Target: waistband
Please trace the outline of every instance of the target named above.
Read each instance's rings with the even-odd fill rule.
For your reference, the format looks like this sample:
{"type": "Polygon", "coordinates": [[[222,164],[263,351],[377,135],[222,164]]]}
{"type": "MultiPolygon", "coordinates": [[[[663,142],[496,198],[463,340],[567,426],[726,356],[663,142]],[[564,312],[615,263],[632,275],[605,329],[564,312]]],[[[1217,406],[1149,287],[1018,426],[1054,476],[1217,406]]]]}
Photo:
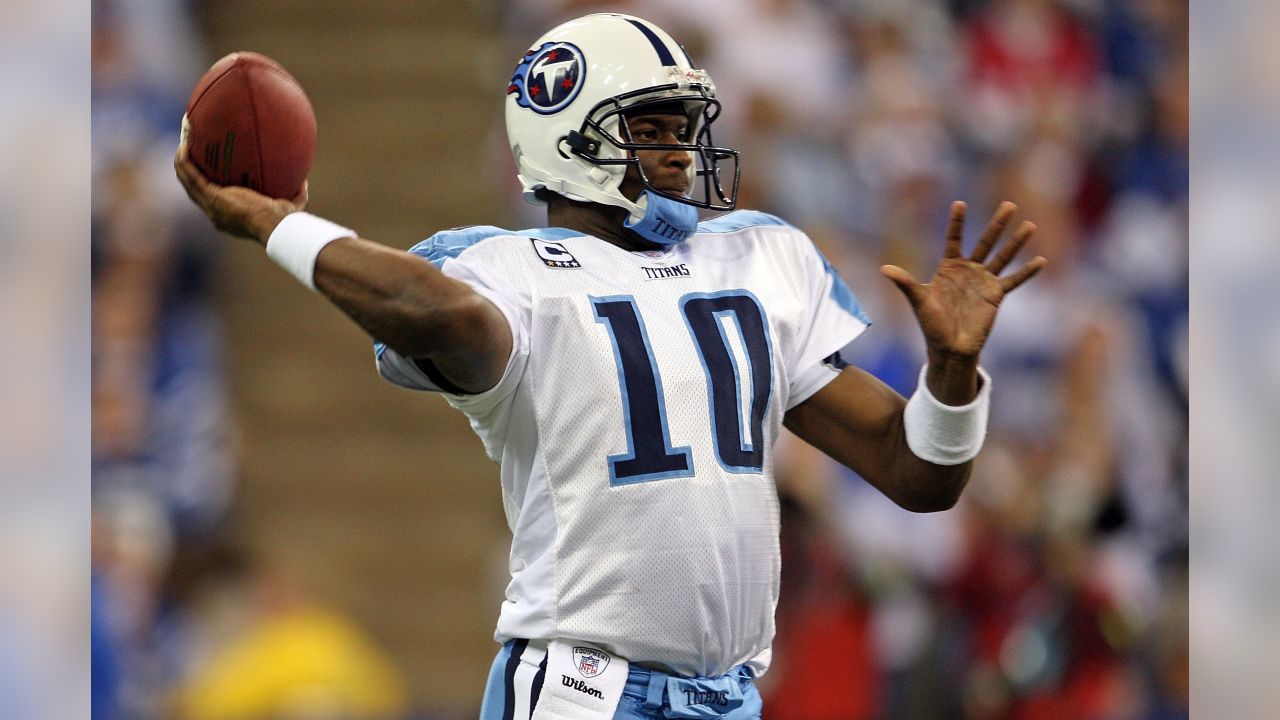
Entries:
{"type": "Polygon", "coordinates": [[[631,697],[642,702],[646,708],[653,709],[672,704],[672,699],[668,696],[669,678],[690,681],[694,683],[719,681],[733,683],[744,689],[754,681],[754,672],[746,665],[738,666],[725,675],[716,678],[702,677],[692,677],[670,674],[660,670],[631,665],[629,668],[628,677],[623,689],[623,695],[631,697]]]}
{"type": "MultiPolygon", "coordinates": [[[[656,667],[630,662],[628,668],[628,674],[622,694],[639,701],[651,709],[672,704],[667,690],[672,686],[667,682],[670,678],[695,684],[702,683],[732,683],[745,690],[755,679],[755,672],[746,664],[738,665],[723,676],[713,677],[679,675],[656,667]]],[[[547,646],[547,640],[527,640],[527,646],[539,650],[545,654],[547,646]]],[[[504,644],[510,646],[516,640],[511,640],[504,644]]]]}

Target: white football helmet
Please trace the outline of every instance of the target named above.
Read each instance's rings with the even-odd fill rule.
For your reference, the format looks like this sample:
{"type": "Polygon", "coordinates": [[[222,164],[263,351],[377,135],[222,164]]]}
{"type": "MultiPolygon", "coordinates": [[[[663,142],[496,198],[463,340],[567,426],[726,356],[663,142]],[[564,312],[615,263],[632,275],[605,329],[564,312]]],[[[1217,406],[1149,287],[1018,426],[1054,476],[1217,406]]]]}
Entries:
{"type": "Polygon", "coordinates": [[[692,156],[689,197],[658,190],[639,172],[647,190],[699,208],[724,211],[735,207],[739,175],[737,150],[712,145],[710,127],[720,111],[713,82],[705,71],[694,68],[686,53],[666,32],[641,18],[610,13],[588,15],[558,26],[538,39],[518,63],[507,90],[506,117],[508,137],[526,200],[544,203],[547,190],[575,200],[624,207],[638,217],[645,210],[622,194],[619,188],[629,164],[640,168],[634,150],[687,150],[692,156]],[[675,102],[689,116],[689,145],[633,144],[622,113],[660,104],[665,108],[675,102]]]}

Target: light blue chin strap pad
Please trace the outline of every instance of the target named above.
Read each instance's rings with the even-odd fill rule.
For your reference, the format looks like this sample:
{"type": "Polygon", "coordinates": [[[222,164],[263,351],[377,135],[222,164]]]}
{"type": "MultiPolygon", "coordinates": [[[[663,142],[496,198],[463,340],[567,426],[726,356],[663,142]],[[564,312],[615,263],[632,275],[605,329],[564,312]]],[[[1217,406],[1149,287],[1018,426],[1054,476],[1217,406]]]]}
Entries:
{"type": "Polygon", "coordinates": [[[693,235],[696,230],[698,219],[697,209],[690,205],[673,200],[646,188],[647,203],[645,215],[638,221],[634,221],[629,217],[624,223],[625,227],[634,231],[646,239],[661,245],[670,246],[683,242],[693,235]]]}

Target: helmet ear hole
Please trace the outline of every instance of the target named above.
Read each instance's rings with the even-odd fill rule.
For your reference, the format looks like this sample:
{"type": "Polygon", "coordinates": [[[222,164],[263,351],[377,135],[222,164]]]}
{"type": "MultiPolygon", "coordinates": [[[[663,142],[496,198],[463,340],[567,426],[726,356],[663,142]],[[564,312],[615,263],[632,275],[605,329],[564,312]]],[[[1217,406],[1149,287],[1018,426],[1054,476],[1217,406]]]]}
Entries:
{"type": "MultiPolygon", "coordinates": [[[[572,152],[578,155],[589,156],[594,157],[598,156],[601,146],[600,141],[592,139],[583,134],[572,130],[569,134],[561,138],[561,143],[568,145],[572,152]]],[[[563,149],[560,149],[561,154],[564,155],[563,149]]]]}

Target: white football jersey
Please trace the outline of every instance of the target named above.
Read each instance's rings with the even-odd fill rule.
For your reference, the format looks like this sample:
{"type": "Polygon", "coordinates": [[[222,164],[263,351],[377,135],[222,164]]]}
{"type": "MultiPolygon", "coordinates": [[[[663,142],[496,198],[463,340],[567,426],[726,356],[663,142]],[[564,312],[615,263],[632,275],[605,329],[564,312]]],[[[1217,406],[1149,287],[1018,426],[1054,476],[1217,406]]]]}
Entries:
{"type": "Polygon", "coordinates": [[[837,373],[826,361],[869,325],[853,294],[803,233],[770,215],[742,210],[701,224],[692,238],[663,252],[633,252],[562,227],[513,232],[489,226],[441,232],[411,250],[495,302],[510,323],[515,347],[499,384],[482,394],[458,395],[437,370],[377,345],[378,369],[388,381],[413,389],[445,391],[451,404],[466,413],[491,458],[500,463],[504,506],[513,537],[509,583],[497,628],[496,638],[587,640],[632,661],[660,663],[683,675],[718,676],[747,661],[762,673],[767,667],[779,587],[779,509],[772,475],[773,449],[785,412],[833,380],[837,373]]]}

